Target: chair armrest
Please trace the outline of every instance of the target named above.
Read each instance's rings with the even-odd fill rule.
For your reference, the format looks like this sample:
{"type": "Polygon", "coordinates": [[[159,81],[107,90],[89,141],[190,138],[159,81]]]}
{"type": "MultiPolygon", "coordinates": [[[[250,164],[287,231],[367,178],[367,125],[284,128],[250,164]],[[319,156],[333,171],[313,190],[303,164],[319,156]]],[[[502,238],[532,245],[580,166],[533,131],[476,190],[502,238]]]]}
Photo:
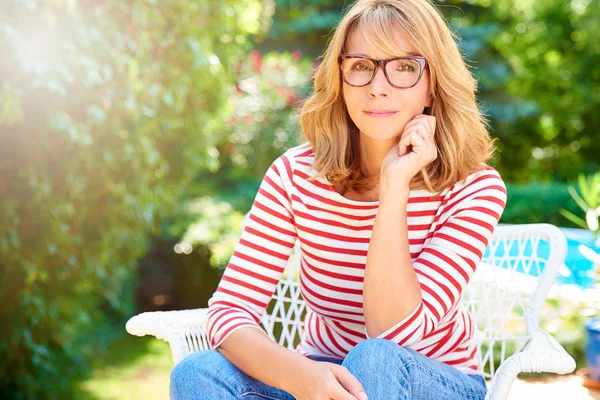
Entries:
{"type": "Polygon", "coordinates": [[[170,345],[174,364],[176,364],[189,354],[196,351],[211,349],[210,348],[206,332],[206,322],[208,309],[196,309],[173,311],[144,312],[129,319],[126,324],[126,329],[128,333],[137,336],[151,335],[168,342],[170,345]]]}
{"type": "Polygon", "coordinates": [[[561,374],[566,374],[572,372],[576,366],[575,361],[553,337],[549,333],[538,328],[535,332],[530,342],[523,351],[515,354],[504,361],[497,370],[492,381],[485,400],[505,400],[508,396],[511,387],[518,374],[522,372],[536,373],[547,372],[561,374]]]}

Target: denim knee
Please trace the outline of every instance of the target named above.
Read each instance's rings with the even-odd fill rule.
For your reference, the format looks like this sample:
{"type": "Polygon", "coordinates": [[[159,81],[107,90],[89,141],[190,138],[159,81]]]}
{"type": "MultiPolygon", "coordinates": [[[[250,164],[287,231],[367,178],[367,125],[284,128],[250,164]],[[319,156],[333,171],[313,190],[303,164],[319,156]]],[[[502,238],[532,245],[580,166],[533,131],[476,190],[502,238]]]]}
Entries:
{"type": "Polygon", "coordinates": [[[372,371],[394,364],[401,366],[405,366],[411,359],[409,352],[404,348],[396,343],[385,339],[371,338],[362,341],[355,346],[347,355],[343,363],[344,367],[354,364],[359,364],[362,369],[372,371]]]}
{"type": "Polygon", "coordinates": [[[392,357],[396,358],[402,347],[396,343],[389,340],[377,338],[370,338],[360,342],[351,350],[349,354],[353,353],[362,357],[373,355],[380,359],[387,357],[392,357]]]}
{"type": "Polygon", "coordinates": [[[216,372],[223,368],[218,365],[222,360],[222,356],[217,352],[213,350],[208,350],[190,354],[176,365],[171,372],[170,379],[170,393],[172,399],[184,399],[193,398],[191,394],[210,393],[222,390],[226,390],[226,388],[220,388],[223,382],[219,382],[218,376],[214,376],[216,372]]]}
{"type": "Polygon", "coordinates": [[[281,399],[294,399],[290,394],[282,390],[268,385],[247,375],[235,366],[219,352],[215,350],[205,350],[190,355],[175,366],[171,374],[170,400],[194,400],[201,399],[205,400],[250,399],[266,398],[281,399]]]}

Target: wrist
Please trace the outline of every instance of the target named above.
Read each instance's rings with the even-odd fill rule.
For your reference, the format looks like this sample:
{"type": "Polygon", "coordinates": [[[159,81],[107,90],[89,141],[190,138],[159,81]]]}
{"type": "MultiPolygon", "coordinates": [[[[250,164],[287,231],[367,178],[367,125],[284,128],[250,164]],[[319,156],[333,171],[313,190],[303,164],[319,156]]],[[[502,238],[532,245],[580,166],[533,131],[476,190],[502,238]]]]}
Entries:
{"type": "Polygon", "coordinates": [[[313,366],[316,362],[298,353],[293,354],[294,359],[293,362],[289,363],[290,369],[284,373],[285,378],[281,382],[279,388],[293,395],[297,391],[298,387],[301,387],[305,384],[303,371],[312,370],[313,366]]]}
{"type": "Polygon", "coordinates": [[[408,201],[410,193],[410,188],[408,182],[395,180],[394,181],[384,178],[382,178],[380,182],[380,188],[379,186],[380,196],[380,201],[385,198],[392,197],[396,200],[394,201],[403,200],[408,201]]]}

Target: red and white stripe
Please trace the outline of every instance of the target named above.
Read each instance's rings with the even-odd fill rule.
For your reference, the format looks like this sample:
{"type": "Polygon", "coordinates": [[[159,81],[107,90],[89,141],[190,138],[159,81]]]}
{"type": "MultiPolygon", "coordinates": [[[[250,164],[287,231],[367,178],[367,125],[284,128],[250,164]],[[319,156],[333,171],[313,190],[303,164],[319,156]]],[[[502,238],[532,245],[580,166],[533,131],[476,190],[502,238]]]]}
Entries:
{"type": "MultiPolygon", "coordinates": [[[[300,282],[303,297],[309,309],[306,316],[304,337],[297,350],[302,354],[341,359],[359,342],[367,338],[364,321],[362,295],[365,263],[378,202],[362,202],[346,199],[324,178],[311,181],[313,152],[309,143],[291,149],[274,161],[263,179],[251,209],[249,218],[217,290],[209,301],[208,335],[212,348],[216,348],[235,330],[249,326],[261,329],[258,324],[274,292],[296,240],[301,243],[300,282]]],[[[506,204],[506,188],[497,171],[482,164],[482,169],[469,175],[466,181],[454,185],[435,197],[425,190],[411,191],[407,209],[409,248],[413,265],[422,289],[422,301],[410,315],[378,336],[419,351],[430,357],[470,373],[478,368],[477,349],[472,339],[474,328],[472,318],[458,301],[481,259],[506,204]]]]}

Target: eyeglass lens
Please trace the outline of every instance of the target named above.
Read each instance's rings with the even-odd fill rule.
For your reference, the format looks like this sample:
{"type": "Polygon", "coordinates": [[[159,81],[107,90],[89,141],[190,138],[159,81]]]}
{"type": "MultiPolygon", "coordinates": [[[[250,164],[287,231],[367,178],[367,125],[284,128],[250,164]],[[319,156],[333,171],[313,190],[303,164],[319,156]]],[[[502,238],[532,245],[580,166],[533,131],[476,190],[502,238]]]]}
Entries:
{"type": "MultiPolygon", "coordinates": [[[[386,68],[386,72],[389,80],[392,85],[400,87],[408,87],[412,86],[418,81],[420,73],[420,65],[417,61],[408,59],[399,59],[387,63],[386,68]]],[[[343,60],[341,66],[342,72],[347,83],[357,86],[364,86],[370,81],[375,69],[376,65],[373,61],[366,59],[349,57],[343,60]]]]}

